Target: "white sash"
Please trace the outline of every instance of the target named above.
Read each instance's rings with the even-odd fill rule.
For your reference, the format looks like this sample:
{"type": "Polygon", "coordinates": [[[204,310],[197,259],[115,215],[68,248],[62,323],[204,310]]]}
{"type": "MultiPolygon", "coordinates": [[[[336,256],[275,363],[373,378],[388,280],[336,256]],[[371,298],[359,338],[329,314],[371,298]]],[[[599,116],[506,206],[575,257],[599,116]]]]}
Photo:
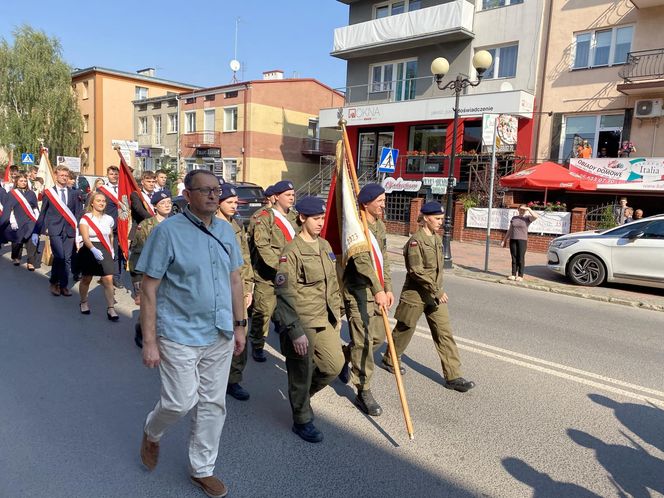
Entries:
{"type": "MultiPolygon", "coordinates": [[[[44,193],[55,206],[60,213],[70,226],[75,229],[78,235],[78,226],[76,219],[74,215],[68,207],[61,199],[57,191],[59,189],[54,185],[53,190],[49,189],[45,189],[44,193]]],[[[71,195],[71,192],[68,193],[71,195]]]]}
{"type": "Polygon", "coordinates": [[[383,259],[382,251],[380,249],[378,242],[373,233],[369,231],[370,240],[372,248],[372,260],[378,274],[380,282],[384,285],[383,259]]]}
{"type": "Polygon", "coordinates": [[[1,202],[0,203],[0,215],[2,215],[4,207],[3,206],[1,202]]]}
{"type": "Polygon", "coordinates": [[[34,210],[25,197],[19,190],[15,189],[11,192],[14,197],[21,205],[25,213],[32,221],[36,222],[37,218],[34,213],[34,210]]]}
{"type": "Polygon", "coordinates": [[[151,200],[149,196],[143,191],[141,189],[141,194],[144,200],[145,207],[148,212],[153,216],[155,215],[155,212],[151,204],[151,200]]]}
{"type": "Polygon", "coordinates": [[[277,224],[283,231],[284,227],[290,235],[290,241],[295,237],[295,231],[290,221],[280,212],[276,209],[273,209],[273,212],[276,218],[277,218],[282,222],[277,224]]]}
{"type": "Polygon", "coordinates": [[[116,205],[119,205],[119,199],[115,193],[106,185],[102,185],[97,189],[100,191],[104,194],[109,198],[114,201],[116,205]]]}

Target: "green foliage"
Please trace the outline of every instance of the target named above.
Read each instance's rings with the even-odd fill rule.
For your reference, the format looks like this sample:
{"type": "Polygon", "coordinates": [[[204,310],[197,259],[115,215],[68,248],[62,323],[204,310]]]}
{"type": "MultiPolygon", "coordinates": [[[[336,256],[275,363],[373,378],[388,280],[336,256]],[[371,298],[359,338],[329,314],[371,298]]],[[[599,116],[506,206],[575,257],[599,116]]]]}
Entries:
{"type": "Polygon", "coordinates": [[[41,138],[49,149],[50,160],[54,164],[56,155],[79,156],[82,139],[83,123],[71,81],[71,68],[62,58],[62,50],[58,40],[28,26],[24,25],[13,31],[13,45],[4,39],[0,39],[0,111],[3,115],[0,121],[0,147],[8,149],[10,144],[16,145],[14,163],[18,162],[17,155],[23,152],[38,152],[41,138]]]}
{"type": "Polygon", "coordinates": [[[476,193],[466,193],[459,196],[458,200],[462,202],[465,213],[471,208],[477,207],[480,203],[480,196],[476,193]]]}
{"type": "Polygon", "coordinates": [[[170,190],[172,195],[175,196],[177,193],[177,188],[179,173],[177,167],[170,163],[169,164],[161,166],[161,169],[166,172],[167,176],[167,185],[170,190]]]}
{"type": "Polygon", "coordinates": [[[601,218],[597,226],[598,229],[609,229],[614,227],[617,225],[615,220],[613,206],[606,206],[602,212],[601,218]]]}

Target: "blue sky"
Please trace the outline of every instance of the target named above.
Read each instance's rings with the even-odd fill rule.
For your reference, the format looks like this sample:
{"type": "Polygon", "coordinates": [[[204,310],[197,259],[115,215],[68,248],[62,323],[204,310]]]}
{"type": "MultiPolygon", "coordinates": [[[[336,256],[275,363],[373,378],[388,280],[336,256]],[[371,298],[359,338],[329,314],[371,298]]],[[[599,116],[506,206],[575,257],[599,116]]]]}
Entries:
{"type": "Polygon", "coordinates": [[[345,62],[329,56],[332,46],[334,28],[347,24],[348,6],[334,0],[239,0],[176,1],[132,0],[95,1],[65,0],[4,0],[0,17],[0,37],[11,42],[13,28],[25,23],[60,39],[66,61],[74,67],[100,66],[129,71],[155,66],[158,77],[205,86],[229,84],[233,75],[228,65],[234,54],[235,20],[239,17],[238,59],[243,63],[244,73],[237,74],[240,79],[259,79],[264,70],[283,69],[286,76],[312,77],[335,88],[345,86],[345,62]]]}

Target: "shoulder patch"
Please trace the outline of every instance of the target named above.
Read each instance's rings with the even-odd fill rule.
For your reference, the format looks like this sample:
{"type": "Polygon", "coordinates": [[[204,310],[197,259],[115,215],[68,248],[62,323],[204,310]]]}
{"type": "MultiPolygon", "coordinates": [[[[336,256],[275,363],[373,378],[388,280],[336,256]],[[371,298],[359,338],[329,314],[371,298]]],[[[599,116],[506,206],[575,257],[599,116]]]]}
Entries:
{"type": "Polygon", "coordinates": [[[267,210],[262,210],[257,216],[259,217],[268,215],[269,214],[267,210]]]}
{"type": "Polygon", "coordinates": [[[142,230],[141,224],[140,224],[138,225],[137,226],[137,230],[142,230]]]}
{"type": "Polygon", "coordinates": [[[335,256],[334,252],[329,252],[328,254],[331,261],[335,262],[336,260],[336,254],[335,256]]]}
{"type": "Polygon", "coordinates": [[[280,273],[276,275],[275,280],[275,286],[277,287],[281,287],[287,284],[288,279],[288,275],[283,273],[280,273]]]}
{"type": "Polygon", "coordinates": [[[280,257],[279,261],[280,263],[287,262],[287,256],[284,255],[280,257]]]}
{"type": "Polygon", "coordinates": [[[409,245],[411,246],[409,247],[414,247],[418,246],[418,242],[416,240],[412,240],[409,245]]]}

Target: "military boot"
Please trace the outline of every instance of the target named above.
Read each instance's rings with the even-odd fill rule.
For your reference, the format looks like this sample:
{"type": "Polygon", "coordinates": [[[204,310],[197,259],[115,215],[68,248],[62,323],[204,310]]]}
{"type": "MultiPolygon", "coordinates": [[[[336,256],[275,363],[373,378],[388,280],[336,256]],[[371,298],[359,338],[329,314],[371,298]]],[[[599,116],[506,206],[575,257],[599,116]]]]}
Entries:
{"type": "Polygon", "coordinates": [[[350,370],[349,366],[350,360],[350,345],[342,345],[342,351],[344,355],[344,361],[343,366],[338,376],[339,379],[342,383],[347,384],[350,378],[350,370]]]}
{"type": "Polygon", "coordinates": [[[359,389],[355,401],[357,406],[365,413],[371,416],[379,416],[382,414],[382,410],[381,406],[377,403],[369,389],[363,390],[359,389]]]}

